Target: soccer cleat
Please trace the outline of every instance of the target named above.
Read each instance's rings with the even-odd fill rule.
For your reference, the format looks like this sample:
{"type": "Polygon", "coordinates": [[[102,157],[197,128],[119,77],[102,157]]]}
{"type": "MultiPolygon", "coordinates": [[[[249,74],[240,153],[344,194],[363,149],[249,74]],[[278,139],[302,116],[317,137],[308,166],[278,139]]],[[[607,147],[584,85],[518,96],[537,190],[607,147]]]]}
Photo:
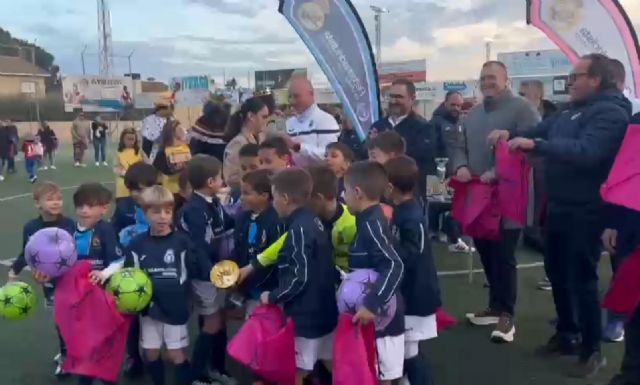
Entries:
{"type": "Polygon", "coordinates": [[[462,239],[458,239],[457,243],[448,245],[448,251],[452,253],[466,253],[470,252],[470,248],[462,239]]]}
{"type": "Polygon", "coordinates": [[[491,325],[498,324],[501,314],[488,308],[478,313],[468,313],[465,315],[469,322],[474,325],[479,326],[487,326],[491,325]]]}
{"type": "Polygon", "coordinates": [[[56,168],[56,166],[55,165],[51,165],[50,168],[50,169],[55,170],[56,168]]]}
{"type": "Polygon", "coordinates": [[[568,375],[573,378],[578,378],[589,379],[597,375],[599,371],[605,367],[607,363],[606,358],[599,352],[594,352],[589,357],[585,359],[581,358],[579,360],[571,370],[568,375]]]}
{"type": "Polygon", "coordinates": [[[604,341],[613,343],[620,342],[624,341],[624,322],[615,320],[608,322],[603,332],[603,337],[604,341]]]}
{"type": "Polygon", "coordinates": [[[512,316],[505,313],[500,316],[498,323],[495,330],[492,333],[490,338],[492,342],[499,343],[509,343],[514,341],[515,329],[514,321],[512,316]]]}

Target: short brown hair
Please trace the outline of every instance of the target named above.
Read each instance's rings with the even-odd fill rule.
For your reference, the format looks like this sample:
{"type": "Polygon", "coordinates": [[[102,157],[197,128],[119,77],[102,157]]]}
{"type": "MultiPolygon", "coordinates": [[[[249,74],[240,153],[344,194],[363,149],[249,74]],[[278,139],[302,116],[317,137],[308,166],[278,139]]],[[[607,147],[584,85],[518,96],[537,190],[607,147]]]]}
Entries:
{"type": "Polygon", "coordinates": [[[61,193],[61,189],[56,183],[49,181],[44,181],[37,184],[33,189],[33,199],[37,201],[38,200],[50,194],[57,193],[61,193]]]}
{"type": "Polygon", "coordinates": [[[203,154],[198,154],[189,161],[186,168],[188,176],[188,180],[193,190],[198,190],[206,187],[208,180],[212,178],[215,178],[220,175],[222,167],[221,162],[216,158],[212,156],[203,154]]]}
{"type": "Polygon", "coordinates": [[[142,211],[146,211],[151,208],[158,207],[169,207],[173,208],[175,205],[174,196],[169,190],[162,186],[152,186],[152,187],[145,189],[142,193],[140,197],[142,211]]]}
{"type": "Polygon", "coordinates": [[[406,149],[406,144],[404,140],[397,132],[393,131],[385,131],[369,139],[367,143],[368,150],[378,149],[387,154],[394,153],[397,155],[401,155],[405,153],[406,149]]]}
{"type": "Polygon", "coordinates": [[[346,145],[342,143],[338,142],[334,142],[332,143],[331,143],[326,146],[326,150],[333,150],[337,151],[341,153],[346,162],[351,163],[355,162],[355,156],[352,150],[346,145]]]}
{"type": "Polygon", "coordinates": [[[158,170],[150,164],[141,161],[133,164],[126,170],[124,177],[124,184],[128,190],[141,190],[158,184],[159,174],[158,170]]]}
{"type": "Polygon", "coordinates": [[[311,177],[313,185],[312,194],[318,194],[330,200],[336,199],[338,187],[338,179],[333,171],[327,166],[322,165],[320,166],[316,166],[310,167],[308,171],[311,177]]]}
{"type": "Polygon", "coordinates": [[[312,192],[313,185],[311,177],[307,171],[301,168],[288,168],[280,171],[273,176],[271,182],[274,190],[280,194],[286,194],[295,204],[306,204],[312,192]]]}
{"type": "Polygon", "coordinates": [[[405,155],[388,160],[384,165],[384,167],[387,173],[388,179],[390,184],[401,193],[405,194],[413,192],[417,186],[419,171],[416,162],[411,158],[405,155]]]}
{"type": "Polygon", "coordinates": [[[383,195],[388,182],[387,174],[383,166],[376,162],[368,161],[361,161],[353,164],[347,171],[345,175],[345,184],[350,187],[356,187],[360,189],[368,199],[379,201],[383,195]]]}
{"type": "Polygon", "coordinates": [[[87,183],[80,185],[73,196],[74,207],[78,207],[86,205],[89,206],[105,206],[109,204],[113,197],[112,192],[100,183],[94,182],[91,183],[87,183]]]}
{"type": "Polygon", "coordinates": [[[401,78],[397,79],[392,82],[392,86],[400,85],[405,86],[406,90],[408,94],[412,99],[416,97],[416,87],[414,83],[410,80],[406,78],[401,78]]]}
{"type": "Polygon", "coordinates": [[[267,194],[271,197],[271,178],[273,174],[271,170],[263,169],[248,172],[242,178],[242,182],[248,184],[253,190],[259,194],[267,194]]]}

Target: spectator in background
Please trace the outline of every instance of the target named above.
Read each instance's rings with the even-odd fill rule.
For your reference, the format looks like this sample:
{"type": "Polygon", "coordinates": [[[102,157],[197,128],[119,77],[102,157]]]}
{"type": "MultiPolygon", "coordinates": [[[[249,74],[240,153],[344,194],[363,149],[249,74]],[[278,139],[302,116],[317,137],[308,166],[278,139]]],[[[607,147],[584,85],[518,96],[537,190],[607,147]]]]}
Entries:
{"type": "Polygon", "coordinates": [[[340,129],[337,122],[333,116],[321,110],[315,102],[314,90],[310,81],[303,77],[296,77],[290,82],[289,93],[290,103],[297,114],[286,121],[286,140],[292,152],[293,162],[297,167],[304,167],[323,164],[325,151],[327,145],[338,140],[340,129]]]}
{"type": "Polygon", "coordinates": [[[100,116],[96,116],[95,120],[91,122],[91,141],[93,144],[94,150],[95,166],[100,166],[101,162],[103,166],[108,166],[106,159],[106,144],[108,132],[108,127],[105,122],[103,122],[100,116]]]}
{"type": "Polygon", "coordinates": [[[558,109],[554,103],[548,100],[544,99],[544,84],[539,80],[526,80],[521,83],[519,94],[530,102],[536,108],[543,120],[548,118],[558,111],[558,109]]]}
{"type": "Polygon", "coordinates": [[[55,132],[51,128],[47,121],[42,121],[39,129],[37,134],[41,139],[44,148],[43,165],[43,169],[46,170],[50,167],[53,171],[56,169],[55,162],[55,155],[58,145],[58,140],[55,132]],[[48,161],[48,167],[45,161],[45,160],[48,161]]]}
{"type": "Polygon", "coordinates": [[[436,142],[433,127],[421,116],[416,113],[413,108],[416,100],[416,89],[414,83],[407,79],[397,79],[392,83],[389,96],[388,116],[379,120],[372,125],[369,135],[374,136],[381,132],[392,130],[396,131],[404,140],[406,144],[406,154],[415,160],[419,169],[418,195],[422,198],[426,197],[426,175],[436,175],[436,167],[434,158],[436,157],[436,142]]]}
{"type": "MultiPolygon", "coordinates": [[[[483,102],[472,108],[464,120],[460,137],[455,149],[452,165],[455,172],[455,178],[462,183],[467,183],[474,177],[478,177],[482,183],[493,183],[495,179],[495,159],[493,149],[487,143],[488,135],[497,127],[501,127],[519,132],[538,123],[540,119],[539,115],[530,104],[520,97],[514,95],[508,87],[508,73],[505,65],[498,61],[488,61],[482,67],[480,78],[480,88],[484,97],[483,102]]],[[[500,241],[474,239],[474,243],[480,256],[489,286],[489,305],[485,310],[465,315],[471,324],[480,326],[497,325],[491,335],[491,341],[496,342],[513,342],[515,333],[515,324],[514,320],[517,291],[517,276],[515,250],[520,237],[521,225],[503,219],[501,224],[500,241]]]]}
{"type": "Polygon", "coordinates": [[[368,156],[367,151],[367,147],[365,141],[361,140],[357,133],[353,128],[352,124],[348,117],[345,116],[344,111],[338,110],[334,113],[334,117],[338,123],[341,131],[338,140],[338,142],[347,146],[353,153],[355,160],[366,160],[368,156]]]}
{"type": "Polygon", "coordinates": [[[224,156],[224,150],[227,144],[225,134],[225,130],[229,119],[231,107],[230,103],[217,103],[209,100],[203,107],[202,114],[188,132],[189,144],[191,151],[193,155],[204,154],[212,156],[223,162],[224,156]]]}
{"type": "Polygon", "coordinates": [[[575,65],[569,77],[569,91],[571,102],[569,108],[538,125],[533,129],[518,133],[512,130],[492,133],[491,143],[500,138],[515,137],[508,143],[511,150],[529,152],[544,157],[548,203],[546,224],[545,267],[551,282],[557,316],[556,332],[540,352],[549,354],[579,354],[579,359],[570,376],[580,378],[592,378],[607,364],[601,352],[602,327],[598,285],[598,270],[600,255],[600,236],[604,227],[603,206],[599,191],[609,172],[624,136],[630,118],[631,106],[619,90],[608,58],[600,54],[591,54],[582,57],[575,65]]]}
{"type": "Polygon", "coordinates": [[[85,152],[88,147],[90,126],[90,122],[85,119],[84,112],[79,112],[76,119],[72,122],[71,133],[73,148],[73,158],[75,167],[85,167],[83,161],[85,152]]]}
{"type": "Polygon", "coordinates": [[[0,121],[0,181],[3,181],[5,177],[4,174],[5,165],[8,165],[8,161],[10,146],[9,128],[4,121],[0,121]]]}
{"type": "Polygon", "coordinates": [[[451,159],[452,150],[457,140],[457,136],[461,129],[460,124],[462,108],[464,101],[462,95],[456,91],[448,91],[444,101],[434,112],[430,123],[433,127],[436,139],[436,157],[441,158],[447,158],[451,159]]]}
{"type": "Polygon", "coordinates": [[[275,97],[271,91],[264,91],[260,92],[256,92],[253,96],[260,99],[267,107],[269,112],[269,116],[264,133],[264,137],[267,138],[275,136],[282,136],[286,135],[286,120],[282,111],[277,108],[275,97]]]}
{"type": "Polygon", "coordinates": [[[268,108],[260,98],[253,97],[248,99],[241,105],[240,109],[233,114],[230,119],[226,135],[226,139],[229,141],[225,149],[223,165],[223,176],[227,185],[233,189],[239,189],[242,175],[239,157],[240,148],[249,143],[258,144],[260,141],[260,136],[265,129],[269,116],[268,108]]]}

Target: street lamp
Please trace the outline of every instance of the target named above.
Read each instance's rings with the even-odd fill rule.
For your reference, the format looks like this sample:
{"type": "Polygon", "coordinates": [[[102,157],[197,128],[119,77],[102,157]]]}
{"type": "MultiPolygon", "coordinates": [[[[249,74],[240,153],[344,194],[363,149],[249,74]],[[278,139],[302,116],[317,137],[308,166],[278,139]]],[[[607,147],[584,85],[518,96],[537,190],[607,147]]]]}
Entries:
{"type": "Polygon", "coordinates": [[[376,49],[376,61],[378,64],[381,63],[382,58],[381,49],[381,35],[382,21],[381,15],[385,13],[391,13],[387,8],[371,5],[370,8],[374,13],[375,27],[376,49]]]}

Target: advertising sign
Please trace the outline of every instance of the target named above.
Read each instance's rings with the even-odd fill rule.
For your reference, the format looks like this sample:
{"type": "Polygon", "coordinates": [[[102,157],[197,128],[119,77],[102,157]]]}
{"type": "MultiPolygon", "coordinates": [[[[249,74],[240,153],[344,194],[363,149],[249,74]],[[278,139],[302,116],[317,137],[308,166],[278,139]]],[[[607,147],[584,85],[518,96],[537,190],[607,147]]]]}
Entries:
{"type": "Polygon", "coordinates": [[[67,76],[62,79],[63,92],[65,107],[65,111],[71,112],[75,109],[81,109],[87,112],[116,112],[133,105],[133,99],[132,92],[133,88],[131,78],[125,77],[109,78],[105,78],[97,76],[67,76]]]}
{"type": "Polygon", "coordinates": [[[189,76],[175,77],[170,80],[170,87],[173,93],[173,98],[176,106],[202,106],[208,99],[210,94],[209,87],[209,77],[205,75],[199,76],[189,76]]]}

